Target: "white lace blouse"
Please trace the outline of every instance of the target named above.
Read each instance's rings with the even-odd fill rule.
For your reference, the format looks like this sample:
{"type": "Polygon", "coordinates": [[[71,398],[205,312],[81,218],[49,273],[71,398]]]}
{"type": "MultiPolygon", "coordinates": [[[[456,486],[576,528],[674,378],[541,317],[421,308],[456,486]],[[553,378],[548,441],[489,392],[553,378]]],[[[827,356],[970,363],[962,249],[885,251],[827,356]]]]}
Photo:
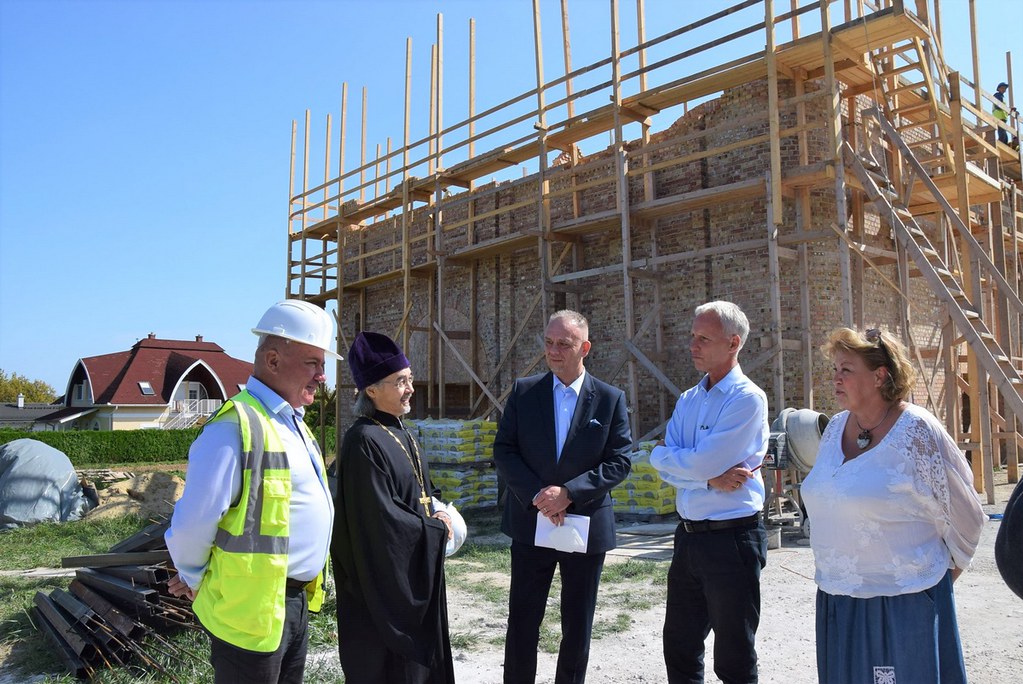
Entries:
{"type": "Polygon", "coordinates": [[[817,585],[826,593],[864,598],[914,593],[934,586],[953,565],[965,569],[971,562],[986,518],[972,484],[972,473],[965,457],[937,419],[925,410],[909,403],[889,432],[876,446],[844,464],[841,439],[849,414],[847,410],[835,415],[824,432],[816,462],[800,488],[810,523],[810,542],[815,557],[817,585]]]}

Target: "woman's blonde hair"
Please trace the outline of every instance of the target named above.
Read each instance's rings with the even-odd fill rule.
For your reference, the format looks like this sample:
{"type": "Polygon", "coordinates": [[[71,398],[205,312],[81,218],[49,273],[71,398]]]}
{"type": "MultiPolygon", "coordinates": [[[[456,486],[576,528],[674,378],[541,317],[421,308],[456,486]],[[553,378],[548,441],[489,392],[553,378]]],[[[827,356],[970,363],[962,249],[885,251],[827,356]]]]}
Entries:
{"type": "Polygon", "coordinates": [[[822,352],[828,359],[833,359],[836,352],[843,351],[854,353],[860,356],[871,371],[883,366],[887,370],[888,380],[880,388],[881,396],[889,402],[908,398],[915,380],[916,373],[901,342],[889,334],[879,329],[870,329],[862,333],[846,328],[837,328],[830,333],[827,342],[820,347],[822,352]]]}

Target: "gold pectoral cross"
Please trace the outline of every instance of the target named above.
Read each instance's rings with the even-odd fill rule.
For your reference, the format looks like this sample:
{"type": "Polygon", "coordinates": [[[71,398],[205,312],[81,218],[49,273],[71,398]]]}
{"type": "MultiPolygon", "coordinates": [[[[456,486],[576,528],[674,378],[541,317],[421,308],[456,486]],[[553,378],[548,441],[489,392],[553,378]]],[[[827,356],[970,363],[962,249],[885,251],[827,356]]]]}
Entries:
{"type": "Polygon", "coordinates": [[[429,505],[431,501],[431,497],[426,494],[425,491],[421,491],[422,495],[419,499],[419,501],[424,507],[425,512],[429,517],[429,505]]]}

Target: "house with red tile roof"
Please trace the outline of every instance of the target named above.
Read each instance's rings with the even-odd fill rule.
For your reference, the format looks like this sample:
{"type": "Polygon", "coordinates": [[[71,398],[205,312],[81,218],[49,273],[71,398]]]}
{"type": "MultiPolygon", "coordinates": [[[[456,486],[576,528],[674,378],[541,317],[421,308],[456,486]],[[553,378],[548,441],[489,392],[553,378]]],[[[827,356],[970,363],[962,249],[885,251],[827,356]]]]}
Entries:
{"type": "Polygon", "coordinates": [[[56,429],[117,430],[128,429],[165,429],[189,427],[215,412],[224,401],[243,389],[253,369],[252,363],[231,357],[217,344],[204,341],[200,334],[194,341],[159,339],[152,333],[140,340],[130,350],[79,359],[68,380],[63,409],[42,419],[56,429]]]}

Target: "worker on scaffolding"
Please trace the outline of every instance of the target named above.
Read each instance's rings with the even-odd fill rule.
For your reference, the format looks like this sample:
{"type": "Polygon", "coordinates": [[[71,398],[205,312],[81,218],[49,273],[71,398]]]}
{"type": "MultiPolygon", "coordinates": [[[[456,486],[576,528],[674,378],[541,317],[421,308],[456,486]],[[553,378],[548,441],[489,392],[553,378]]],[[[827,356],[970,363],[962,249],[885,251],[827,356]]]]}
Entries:
{"type": "MultiPolygon", "coordinates": [[[[1018,114],[1016,107],[1005,108],[1005,94],[1009,87],[1008,82],[1001,82],[998,85],[994,94],[997,103],[993,104],[992,112],[995,118],[999,123],[997,130],[998,141],[1005,144],[1010,144],[1007,128],[1009,124],[1010,113],[1014,119],[1018,114]]],[[[1018,149],[1018,137],[1013,137],[1012,148],[1018,149]]]]}

